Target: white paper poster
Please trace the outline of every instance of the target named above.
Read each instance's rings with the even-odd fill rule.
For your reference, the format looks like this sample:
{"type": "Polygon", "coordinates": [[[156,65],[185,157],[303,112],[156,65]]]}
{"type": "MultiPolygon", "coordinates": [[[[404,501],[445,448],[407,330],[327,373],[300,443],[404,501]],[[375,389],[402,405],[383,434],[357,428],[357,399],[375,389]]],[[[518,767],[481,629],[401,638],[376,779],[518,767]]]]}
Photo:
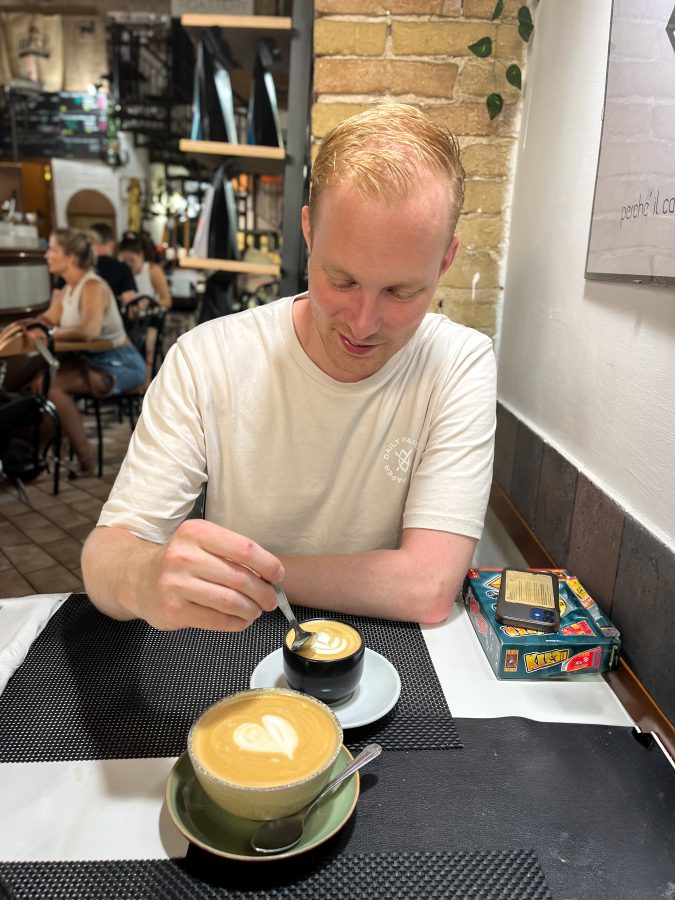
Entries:
{"type": "Polygon", "coordinates": [[[593,279],[624,280],[658,284],[675,283],[675,0],[614,0],[611,29],[604,116],[588,251],[586,277],[593,279]]]}

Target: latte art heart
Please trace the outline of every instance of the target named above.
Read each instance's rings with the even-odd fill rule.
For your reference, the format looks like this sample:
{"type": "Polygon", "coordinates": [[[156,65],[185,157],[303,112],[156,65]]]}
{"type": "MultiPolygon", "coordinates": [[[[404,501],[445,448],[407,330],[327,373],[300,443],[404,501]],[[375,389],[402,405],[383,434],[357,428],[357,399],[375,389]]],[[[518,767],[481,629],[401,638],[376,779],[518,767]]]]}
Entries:
{"type": "Polygon", "coordinates": [[[292,725],[280,716],[268,714],[261,717],[261,723],[249,722],[238,725],[233,734],[234,741],[241,750],[250,751],[258,753],[280,753],[292,760],[298,744],[298,736],[292,725]]]}
{"type": "Polygon", "coordinates": [[[205,710],[191,730],[188,742],[191,757],[205,773],[230,785],[256,789],[286,785],[309,778],[333,761],[341,746],[342,734],[338,721],[329,709],[311,698],[290,690],[276,689],[257,689],[236,694],[205,710]]]}
{"type": "Polygon", "coordinates": [[[326,631],[320,631],[317,635],[313,642],[313,649],[316,654],[325,657],[337,657],[345,655],[348,646],[348,642],[344,636],[333,634],[326,631]]]}

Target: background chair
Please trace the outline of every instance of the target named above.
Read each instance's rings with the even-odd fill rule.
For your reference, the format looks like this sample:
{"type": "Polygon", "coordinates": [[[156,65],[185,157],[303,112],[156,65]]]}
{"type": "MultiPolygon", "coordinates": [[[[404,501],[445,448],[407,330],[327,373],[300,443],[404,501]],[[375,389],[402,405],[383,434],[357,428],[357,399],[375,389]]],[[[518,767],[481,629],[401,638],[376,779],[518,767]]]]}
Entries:
{"type": "Polygon", "coordinates": [[[104,407],[116,407],[118,411],[118,420],[121,421],[124,413],[128,416],[131,432],[133,432],[149,382],[154,378],[158,371],[164,356],[162,339],[167,311],[152,298],[146,295],[139,295],[122,309],[122,316],[129,339],[149,365],[148,377],[145,383],[137,387],[109,397],[99,398],[87,393],[78,393],[75,397],[83,402],[82,413],[95,415],[97,442],[97,477],[103,477],[103,449],[104,445],[102,412],[104,407]]]}
{"type": "Polygon", "coordinates": [[[53,495],[58,494],[60,473],[60,452],[62,437],[61,423],[54,404],[47,399],[53,370],[59,366],[53,354],[54,346],[53,338],[48,328],[40,323],[33,323],[28,330],[43,333],[34,341],[38,354],[31,352],[14,357],[2,362],[4,370],[0,379],[0,477],[8,479],[15,487],[22,501],[28,503],[28,498],[24,484],[50,468],[50,450],[53,458],[53,495]],[[41,451],[42,428],[46,419],[51,423],[53,434],[45,447],[41,451]],[[29,382],[18,384],[19,373],[32,372],[29,382]],[[34,389],[37,377],[41,376],[40,391],[29,390],[30,384],[34,389]]]}
{"type": "MultiPolygon", "coordinates": [[[[127,304],[122,310],[122,316],[127,334],[131,342],[150,365],[149,380],[154,378],[164,358],[163,341],[165,321],[167,310],[157,303],[155,299],[145,295],[139,295],[127,304]]],[[[132,389],[131,394],[141,389],[132,389]]]]}

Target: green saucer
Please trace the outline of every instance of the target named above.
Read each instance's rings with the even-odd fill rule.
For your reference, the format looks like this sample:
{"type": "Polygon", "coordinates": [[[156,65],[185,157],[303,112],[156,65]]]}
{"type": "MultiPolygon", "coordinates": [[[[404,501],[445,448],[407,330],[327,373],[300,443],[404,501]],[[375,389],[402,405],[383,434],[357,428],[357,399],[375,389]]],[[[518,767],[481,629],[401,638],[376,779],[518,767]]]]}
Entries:
{"type": "MultiPolygon", "coordinates": [[[[169,814],[180,831],[189,841],[218,856],[245,861],[272,861],[297,855],[316,847],[330,838],[345,824],[355,807],[359,794],[359,773],[343,782],[313,810],[306,823],[304,834],[297,845],[283,853],[268,855],[257,853],[250,847],[250,837],[261,823],[233,816],[217,807],[204,792],[196,778],[188,753],[184,752],[171,770],[166,787],[166,801],[169,814]]],[[[343,746],[332,768],[329,780],[345,768],[352,758],[351,753],[343,746]]]]}

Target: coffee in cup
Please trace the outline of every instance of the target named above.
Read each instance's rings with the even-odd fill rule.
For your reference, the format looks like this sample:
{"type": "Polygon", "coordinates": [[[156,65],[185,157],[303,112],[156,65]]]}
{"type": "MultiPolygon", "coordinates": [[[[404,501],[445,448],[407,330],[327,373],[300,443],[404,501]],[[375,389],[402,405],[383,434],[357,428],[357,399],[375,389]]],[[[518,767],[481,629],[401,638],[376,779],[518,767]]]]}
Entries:
{"type": "Polygon", "coordinates": [[[245,691],[231,696],[208,708],[192,726],[188,739],[188,750],[197,778],[207,794],[218,806],[240,817],[261,820],[291,814],[310,802],[328,780],[329,772],[342,746],[342,730],[335,716],[329,708],[315,699],[290,690],[264,688],[245,691]]]}
{"type": "Polygon", "coordinates": [[[363,674],[365,646],[361,631],[354,626],[338,620],[328,619],[315,619],[301,623],[304,630],[314,632],[315,637],[296,652],[291,647],[295,633],[292,628],[286,635],[283,647],[283,662],[284,674],[290,687],[328,703],[337,703],[345,700],[353,694],[363,674]]]}

